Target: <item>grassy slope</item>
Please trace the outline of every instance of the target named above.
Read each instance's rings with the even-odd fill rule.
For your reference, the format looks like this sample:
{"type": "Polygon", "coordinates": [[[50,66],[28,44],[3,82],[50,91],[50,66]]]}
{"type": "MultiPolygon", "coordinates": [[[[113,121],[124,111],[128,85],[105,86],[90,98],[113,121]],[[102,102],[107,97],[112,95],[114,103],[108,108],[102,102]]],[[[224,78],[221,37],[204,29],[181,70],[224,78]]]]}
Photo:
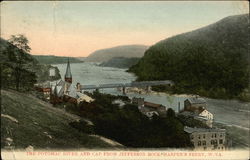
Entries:
{"type": "Polygon", "coordinates": [[[82,133],[68,125],[69,122],[75,120],[74,116],[63,112],[36,98],[29,95],[13,91],[1,90],[2,105],[1,108],[1,114],[8,115],[16,119],[17,119],[18,123],[15,122],[1,115],[1,148],[4,148],[6,145],[6,138],[10,138],[13,139],[11,146],[15,148],[25,148],[30,145],[34,147],[34,149],[58,149],[97,148],[102,148],[111,147],[111,146],[98,138],[90,136],[86,134],[82,133]],[[48,137],[51,136],[52,138],[48,137]]]}

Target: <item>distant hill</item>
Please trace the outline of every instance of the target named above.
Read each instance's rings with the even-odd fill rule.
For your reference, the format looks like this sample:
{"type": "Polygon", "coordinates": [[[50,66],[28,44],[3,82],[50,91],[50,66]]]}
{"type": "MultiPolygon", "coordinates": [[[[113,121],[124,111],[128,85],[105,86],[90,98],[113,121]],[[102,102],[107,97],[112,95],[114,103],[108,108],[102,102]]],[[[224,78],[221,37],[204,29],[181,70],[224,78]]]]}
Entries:
{"type": "Polygon", "coordinates": [[[49,150],[54,149],[69,149],[92,148],[113,148],[120,147],[111,144],[96,136],[92,136],[86,133],[81,132],[70,125],[71,122],[75,122],[78,118],[76,116],[64,111],[49,104],[29,94],[22,93],[10,90],[1,90],[1,135],[1,149],[24,149],[28,147],[36,150],[37,149],[49,150]]]}
{"type": "Polygon", "coordinates": [[[171,91],[178,93],[192,93],[217,98],[229,98],[241,96],[245,92],[249,92],[247,90],[249,83],[249,18],[247,14],[227,17],[215,23],[199,29],[190,32],[177,35],[159,42],[149,48],[145,53],[144,57],[135,65],[130,68],[129,71],[133,72],[138,76],[138,80],[162,80],[166,79],[175,81],[175,88],[171,91]]]}
{"type": "Polygon", "coordinates": [[[67,63],[68,59],[70,60],[70,63],[82,63],[83,61],[77,58],[71,57],[65,57],[50,55],[31,55],[37,60],[39,60],[37,61],[43,64],[60,64],[67,63]]]}
{"type": "Polygon", "coordinates": [[[107,67],[122,68],[128,68],[136,64],[140,59],[141,58],[130,58],[118,57],[114,57],[109,60],[100,64],[99,66],[107,67]]]}
{"type": "Polygon", "coordinates": [[[85,61],[92,62],[104,62],[109,60],[114,57],[123,57],[128,58],[137,57],[141,57],[143,56],[145,51],[148,47],[149,46],[141,45],[126,45],[122,46],[118,46],[116,47],[99,50],[96,51],[91,54],[87,57],[86,57],[85,61]]]}

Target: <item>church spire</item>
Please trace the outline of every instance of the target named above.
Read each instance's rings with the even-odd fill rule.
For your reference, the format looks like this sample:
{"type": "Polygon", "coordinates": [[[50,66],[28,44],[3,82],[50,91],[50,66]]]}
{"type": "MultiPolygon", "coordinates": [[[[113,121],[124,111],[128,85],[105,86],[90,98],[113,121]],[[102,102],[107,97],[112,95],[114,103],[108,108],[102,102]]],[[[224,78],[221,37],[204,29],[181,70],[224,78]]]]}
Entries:
{"type": "Polygon", "coordinates": [[[72,83],[72,76],[70,66],[69,57],[68,59],[67,66],[65,76],[65,81],[71,83],[72,83]]]}

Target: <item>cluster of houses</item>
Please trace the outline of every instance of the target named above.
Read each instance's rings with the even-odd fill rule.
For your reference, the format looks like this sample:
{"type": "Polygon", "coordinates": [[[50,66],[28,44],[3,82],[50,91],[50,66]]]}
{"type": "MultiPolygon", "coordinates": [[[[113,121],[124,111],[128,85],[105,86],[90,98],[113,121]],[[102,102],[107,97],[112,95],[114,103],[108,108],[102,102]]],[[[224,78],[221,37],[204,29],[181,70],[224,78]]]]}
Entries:
{"type": "MultiPolygon", "coordinates": [[[[208,126],[207,128],[194,128],[186,126],[185,125],[184,130],[188,135],[189,133],[190,140],[193,144],[194,146],[194,150],[225,150],[227,145],[226,138],[226,130],[224,129],[214,128],[212,127],[213,119],[214,119],[213,114],[209,112],[206,108],[206,103],[205,99],[198,97],[191,97],[193,98],[189,98],[184,101],[184,107],[182,110],[178,109],[178,115],[182,115],[186,117],[191,118],[198,120],[202,122],[208,126]]],[[[151,103],[151,102],[144,101],[144,98],[139,98],[133,97],[131,103],[137,105],[140,112],[145,115],[150,119],[155,115],[163,117],[166,117],[167,107],[160,104],[151,103]]]]}
{"type": "MultiPolygon", "coordinates": [[[[206,108],[206,102],[203,98],[197,97],[193,97],[185,100],[184,103],[184,107],[181,111],[179,105],[178,115],[182,115],[186,117],[192,118],[200,121],[207,125],[210,128],[192,128],[185,125],[184,130],[188,135],[189,133],[190,140],[193,144],[195,150],[226,150],[226,130],[224,129],[212,128],[213,118],[214,120],[213,114],[209,112],[206,108]]],[[[94,99],[85,94],[80,91],[80,85],[78,82],[76,86],[72,86],[72,76],[70,68],[70,64],[68,60],[66,72],[64,79],[54,83],[50,82],[39,84],[35,86],[38,91],[42,92],[47,99],[53,104],[56,104],[62,102],[70,102],[75,104],[79,104],[80,102],[85,101],[89,103],[94,101],[94,99]]],[[[144,98],[140,98],[132,97],[131,103],[137,106],[140,112],[145,115],[150,119],[154,116],[166,117],[167,107],[160,104],[149,102],[144,100],[144,98]]],[[[118,104],[123,105],[125,104],[119,102],[113,102],[118,104]]]]}

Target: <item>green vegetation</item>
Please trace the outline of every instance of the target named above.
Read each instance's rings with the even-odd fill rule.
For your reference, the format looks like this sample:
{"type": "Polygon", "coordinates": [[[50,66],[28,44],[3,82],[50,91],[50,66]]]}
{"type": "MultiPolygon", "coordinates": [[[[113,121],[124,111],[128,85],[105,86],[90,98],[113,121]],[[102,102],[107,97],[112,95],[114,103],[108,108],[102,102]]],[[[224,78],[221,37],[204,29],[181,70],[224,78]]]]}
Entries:
{"type": "Polygon", "coordinates": [[[112,148],[115,147],[105,142],[98,138],[91,136],[84,132],[81,132],[73,127],[75,119],[67,113],[59,109],[53,107],[49,104],[42,101],[30,95],[14,91],[8,90],[1,90],[1,115],[1,148],[7,148],[22,149],[27,147],[31,145],[36,149],[68,149],[91,148],[112,148]],[[13,141],[8,141],[8,138],[12,139],[13,141]],[[5,116],[12,116],[12,119],[5,116]],[[8,143],[11,145],[8,148],[8,143]],[[17,120],[16,123],[13,118],[17,120]]]}
{"type": "Polygon", "coordinates": [[[178,35],[159,42],[147,50],[143,58],[135,65],[128,70],[135,73],[138,77],[138,81],[147,80],[171,80],[175,82],[175,85],[171,89],[162,87],[156,88],[162,90],[169,91],[173,93],[181,93],[200,94],[198,95],[214,98],[238,98],[244,100],[250,100],[249,75],[249,69],[248,40],[249,30],[248,15],[238,15],[225,18],[218,22],[203,28],[190,32],[178,35]]]}
{"type": "Polygon", "coordinates": [[[109,48],[98,50],[90,54],[85,60],[89,62],[103,62],[108,61],[113,58],[115,57],[119,57],[130,58],[135,57],[139,58],[143,56],[145,51],[148,47],[143,45],[126,45],[122,46],[119,46],[111,48],[109,48]]]}
{"type": "Polygon", "coordinates": [[[33,56],[39,63],[44,64],[60,64],[67,63],[67,62],[69,58],[70,63],[80,63],[84,62],[76,58],[72,57],[63,57],[59,56],[47,55],[33,55],[33,56]]]}
{"type": "Polygon", "coordinates": [[[48,80],[55,80],[60,78],[59,70],[55,67],[53,67],[49,65],[43,65],[38,63],[29,53],[30,49],[28,45],[29,41],[28,40],[25,36],[21,35],[15,35],[17,36],[12,36],[9,40],[9,42],[5,40],[1,39],[0,40],[1,46],[0,50],[1,52],[0,56],[1,70],[1,87],[4,88],[8,88],[25,91],[33,88],[34,83],[38,82],[42,82],[48,80]],[[49,77],[49,69],[51,68],[55,68],[56,74],[54,77],[49,77]]]}
{"type": "Polygon", "coordinates": [[[188,126],[194,128],[194,127],[201,128],[209,128],[208,126],[199,120],[194,119],[193,117],[189,117],[182,115],[178,115],[178,118],[181,123],[185,126],[188,126]]]}
{"type": "Polygon", "coordinates": [[[128,68],[134,65],[138,62],[140,58],[129,58],[119,57],[115,57],[107,61],[100,64],[100,66],[107,67],[123,68],[128,68]]]}
{"type": "Polygon", "coordinates": [[[107,94],[102,94],[98,92],[94,92],[93,94],[89,94],[96,100],[94,102],[90,103],[81,102],[76,112],[82,117],[86,117],[91,120],[94,124],[94,131],[95,133],[114,140],[128,147],[151,148],[157,148],[161,147],[168,148],[172,147],[175,148],[188,147],[192,147],[188,136],[183,130],[183,126],[182,124],[175,115],[175,113],[171,108],[167,112],[167,118],[162,118],[155,116],[151,120],[147,117],[139,112],[138,107],[134,105],[125,102],[129,101],[128,97],[119,96],[115,96],[107,94]],[[126,103],[122,107],[112,103],[113,101],[119,99],[126,103]]]}

